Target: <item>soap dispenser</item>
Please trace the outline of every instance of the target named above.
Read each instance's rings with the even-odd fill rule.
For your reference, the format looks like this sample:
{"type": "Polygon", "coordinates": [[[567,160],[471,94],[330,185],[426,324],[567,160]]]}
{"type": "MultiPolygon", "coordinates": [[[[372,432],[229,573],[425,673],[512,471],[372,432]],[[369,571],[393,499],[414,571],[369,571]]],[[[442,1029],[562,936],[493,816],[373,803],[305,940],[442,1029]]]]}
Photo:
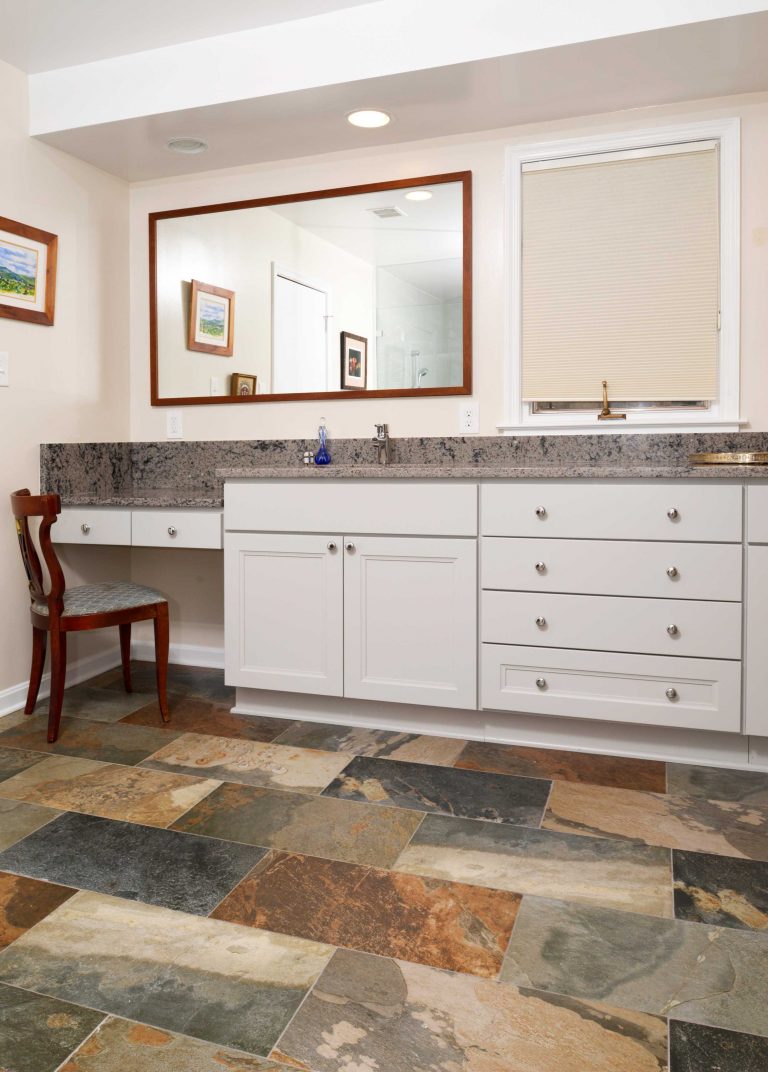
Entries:
{"type": "Polygon", "coordinates": [[[316,465],[328,465],[331,461],[331,456],[328,449],[327,442],[327,429],[324,416],[322,417],[318,430],[318,448],[315,454],[314,460],[316,465]]]}

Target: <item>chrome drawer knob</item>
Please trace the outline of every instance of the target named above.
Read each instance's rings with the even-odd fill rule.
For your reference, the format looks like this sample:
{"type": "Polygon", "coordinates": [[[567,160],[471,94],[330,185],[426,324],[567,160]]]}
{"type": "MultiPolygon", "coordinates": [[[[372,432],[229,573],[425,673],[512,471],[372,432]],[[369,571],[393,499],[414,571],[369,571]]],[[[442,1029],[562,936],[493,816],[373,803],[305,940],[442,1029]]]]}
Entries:
{"type": "Polygon", "coordinates": [[[332,552],[336,551],[337,547],[336,543],[332,541],[330,541],[327,545],[327,549],[332,552]]]}
{"type": "Polygon", "coordinates": [[[90,525],[86,523],[82,523],[80,527],[81,527],[81,531],[84,535],[88,535],[90,533],[91,529],[90,525]]]}
{"type": "Polygon", "coordinates": [[[678,699],[678,693],[676,689],[672,687],[667,688],[665,694],[668,700],[673,701],[678,699]]]}
{"type": "Polygon", "coordinates": [[[535,570],[540,574],[546,573],[546,563],[540,561],[535,564],[535,570]]]}
{"type": "Polygon", "coordinates": [[[351,553],[355,551],[355,544],[352,542],[347,542],[345,545],[347,552],[351,553]]]}
{"type": "Polygon", "coordinates": [[[677,508],[673,507],[667,511],[668,518],[672,521],[676,521],[679,517],[679,512],[677,508]]]}
{"type": "Polygon", "coordinates": [[[667,628],[667,633],[671,636],[677,636],[679,633],[679,627],[675,624],[670,624],[667,628]]]}
{"type": "Polygon", "coordinates": [[[547,683],[546,678],[540,677],[536,679],[536,686],[541,690],[547,689],[547,683]]]}
{"type": "Polygon", "coordinates": [[[546,619],[542,616],[536,617],[535,624],[540,628],[544,628],[546,625],[546,619]]]}
{"type": "Polygon", "coordinates": [[[678,569],[674,566],[670,566],[666,571],[667,576],[671,579],[678,577],[678,569]]]}
{"type": "Polygon", "coordinates": [[[546,518],[547,514],[546,509],[542,506],[540,506],[535,509],[535,513],[538,518],[542,520],[546,518]]]}
{"type": "Polygon", "coordinates": [[[177,535],[177,531],[176,527],[172,526],[169,526],[167,530],[168,534],[170,537],[174,537],[177,535]]]}

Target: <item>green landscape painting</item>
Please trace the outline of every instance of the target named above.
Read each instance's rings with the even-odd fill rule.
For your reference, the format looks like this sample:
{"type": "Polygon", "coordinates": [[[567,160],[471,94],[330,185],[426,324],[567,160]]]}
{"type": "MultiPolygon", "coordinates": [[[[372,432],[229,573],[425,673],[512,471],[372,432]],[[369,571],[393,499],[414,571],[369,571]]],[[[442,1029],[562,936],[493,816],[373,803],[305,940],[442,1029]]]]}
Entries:
{"type": "Polygon", "coordinates": [[[198,334],[214,338],[223,338],[225,331],[225,306],[220,302],[211,301],[201,295],[198,304],[198,334]]]}
{"type": "Polygon", "coordinates": [[[36,250],[11,243],[0,237],[0,296],[10,296],[25,300],[34,301],[36,297],[38,254],[36,250]]]}

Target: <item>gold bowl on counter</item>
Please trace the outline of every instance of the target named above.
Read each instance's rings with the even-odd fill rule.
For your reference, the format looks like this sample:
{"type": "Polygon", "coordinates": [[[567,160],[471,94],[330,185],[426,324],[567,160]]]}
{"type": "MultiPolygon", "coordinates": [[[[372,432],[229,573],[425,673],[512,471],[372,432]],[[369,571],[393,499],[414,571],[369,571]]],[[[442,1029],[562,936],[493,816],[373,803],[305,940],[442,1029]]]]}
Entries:
{"type": "Polygon", "coordinates": [[[689,455],[688,461],[690,465],[768,465],[768,451],[759,451],[757,452],[730,452],[708,453],[696,453],[689,455]]]}

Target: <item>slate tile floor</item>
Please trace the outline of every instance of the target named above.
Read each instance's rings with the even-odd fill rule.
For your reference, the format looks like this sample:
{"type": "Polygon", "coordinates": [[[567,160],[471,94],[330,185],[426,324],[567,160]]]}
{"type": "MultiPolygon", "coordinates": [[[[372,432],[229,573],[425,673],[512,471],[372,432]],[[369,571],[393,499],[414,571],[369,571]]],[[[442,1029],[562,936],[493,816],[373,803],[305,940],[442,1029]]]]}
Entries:
{"type": "Polygon", "coordinates": [[[133,695],[125,696],[116,670],[68,691],[60,741],[46,745],[43,714],[0,718],[0,1069],[4,1072],[279,1072],[768,1072],[768,774],[500,745],[231,714],[232,694],[218,671],[171,667],[171,725],[163,728],[152,693],[153,667],[136,663],[133,695]]]}

